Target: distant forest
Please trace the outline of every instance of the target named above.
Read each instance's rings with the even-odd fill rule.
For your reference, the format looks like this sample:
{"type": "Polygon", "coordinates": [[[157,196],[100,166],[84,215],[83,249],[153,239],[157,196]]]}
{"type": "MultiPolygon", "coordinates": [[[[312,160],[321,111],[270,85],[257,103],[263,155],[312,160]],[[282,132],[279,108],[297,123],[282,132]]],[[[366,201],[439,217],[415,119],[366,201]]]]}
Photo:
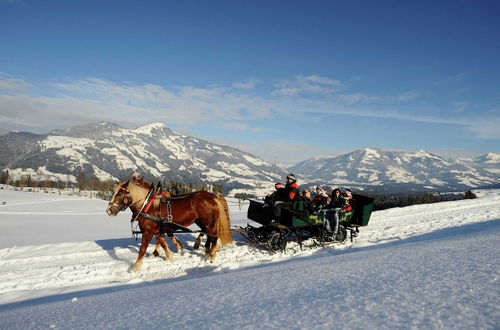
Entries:
{"type": "Polygon", "coordinates": [[[448,201],[460,200],[465,199],[472,199],[478,197],[469,190],[464,193],[418,193],[398,195],[394,195],[382,194],[369,196],[375,198],[374,205],[374,210],[380,210],[397,207],[401,207],[419,204],[427,204],[448,201]]]}
{"type": "MultiPolygon", "coordinates": [[[[33,180],[30,175],[21,178],[16,180],[11,180],[8,170],[4,170],[0,172],[0,184],[9,184],[18,187],[28,187],[51,188],[59,189],[70,188],[76,188],[80,190],[86,190],[97,191],[97,196],[106,200],[111,197],[117,182],[113,180],[100,181],[95,175],[87,175],[81,172],[76,178],[76,183],[59,180],[60,181],[52,181],[48,180],[40,181],[33,180]]],[[[165,180],[160,183],[164,189],[176,195],[202,190],[223,194],[224,190],[224,185],[217,184],[197,183],[188,183],[171,180],[165,180]]],[[[156,184],[161,181],[152,181],[156,184]]]]}

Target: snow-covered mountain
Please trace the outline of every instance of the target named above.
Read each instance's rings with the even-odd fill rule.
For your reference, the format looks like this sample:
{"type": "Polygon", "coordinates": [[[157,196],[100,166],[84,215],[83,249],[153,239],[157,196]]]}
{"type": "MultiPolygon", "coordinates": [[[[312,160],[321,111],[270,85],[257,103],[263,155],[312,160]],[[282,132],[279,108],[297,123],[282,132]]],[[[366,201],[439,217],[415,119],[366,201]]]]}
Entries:
{"type": "Polygon", "coordinates": [[[269,183],[284,177],[287,174],[275,166],[251,154],[226,146],[219,145],[177,133],[160,123],[154,123],[134,129],[126,129],[111,123],[101,122],[72,127],[67,129],[57,130],[45,135],[12,132],[0,137],[0,144],[5,147],[0,152],[0,168],[8,168],[12,176],[20,169],[31,169],[32,177],[44,176],[52,179],[58,176],[63,181],[74,181],[78,173],[94,174],[101,179],[118,179],[126,177],[133,171],[137,171],[149,179],[164,179],[225,184],[228,189],[254,189],[262,186],[269,190],[269,183]]]}
{"type": "MultiPolygon", "coordinates": [[[[75,181],[79,173],[93,174],[102,179],[122,179],[135,170],[151,180],[161,179],[224,184],[230,193],[247,192],[263,196],[273,189],[273,183],[286,177],[284,170],[253,155],[231,147],[219,145],[203,140],[177,133],[160,123],[154,123],[134,129],[126,129],[111,123],[102,122],[77,126],[66,129],[55,130],[48,134],[40,135],[28,133],[10,132],[0,137],[0,170],[9,169],[10,176],[15,179],[22,175],[29,175],[36,180],[48,180],[75,181]]],[[[448,160],[422,150],[412,153],[384,151],[372,147],[339,156],[316,158],[303,161],[287,170],[299,176],[299,182],[304,189],[320,183],[332,186],[347,186],[364,190],[369,192],[415,190],[459,190],[479,187],[500,186],[500,155],[492,153],[473,159],[448,160]]]]}
{"type": "Polygon", "coordinates": [[[381,186],[388,190],[443,190],[466,189],[473,187],[500,185],[500,155],[491,153],[485,156],[473,159],[448,160],[422,150],[412,153],[385,151],[373,148],[367,148],[335,157],[324,157],[309,159],[299,163],[289,169],[299,174],[313,184],[324,184],[332,186],[348,186],[361,188],[367,190],[380,190],[381,186]]]}

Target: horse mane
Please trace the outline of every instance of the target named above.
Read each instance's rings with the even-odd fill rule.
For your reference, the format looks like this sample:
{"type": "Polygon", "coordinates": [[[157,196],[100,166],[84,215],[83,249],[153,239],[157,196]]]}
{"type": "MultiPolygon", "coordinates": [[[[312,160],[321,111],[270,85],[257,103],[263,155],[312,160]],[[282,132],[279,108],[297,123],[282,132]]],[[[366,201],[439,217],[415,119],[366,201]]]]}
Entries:
{"type": "Polygon", "coordinates": [[[149,189],[142,186],[136,183],[135,181],[130,181],[128,187],[129,185],[129,191],[131,196],[133,200],[137,201],[138,200],[145,198],[149,191],[149,189]]]}

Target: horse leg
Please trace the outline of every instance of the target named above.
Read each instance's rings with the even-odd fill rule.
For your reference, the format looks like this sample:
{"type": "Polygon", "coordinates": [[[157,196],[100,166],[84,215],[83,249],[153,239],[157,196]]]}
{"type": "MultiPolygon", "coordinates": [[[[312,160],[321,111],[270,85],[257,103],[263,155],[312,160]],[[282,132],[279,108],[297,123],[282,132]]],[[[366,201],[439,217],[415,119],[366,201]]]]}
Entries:
{"type": "Polygon", "coordinates": [[[217,251],[217,244],[218,238],[217,236],[213,236],[207,235],[207,242],[205,246],[207,255],[208,255],[208,260],[212,262],[215,260],[217,251]]]}
{"type": "Polygon", "coordinates": [[[160,255],[160,247],[161,245],[160,240],[164,240],[164,238],[162,235],[161,237],[157,237],[156,240],[155,248],[152,254],[155,257],[159,257],[160,255]]]}
{"type": "Polygon", "coordinates": [[[142,238],[141,246],[140,248],[138,257],[132,269],[135,272],[139,272],[142,266],[143,259],[146,252],[148,246],[151,240],[153,235],[149,232],[144,232],[142,238]]]}
{"type": "Polygon", "coordinates": [[[173,243],[176,247],[178,253],[184,249],[184,247],[181,242],[177,237],[175,237],[173,233],[168,233],[168,236],[173,243]]]}
{"type": "MultiPolygon", "coordinates": [[[[195,250],[197,250],[201,244],[201,241],[204,235],[204,233],[200,233],[195,242],[193,248],[195,250]]],[[[208,239],[207,242],[208,244],[208,239]]]]}
{"type": "MultiPolygon", "coordinates": [[[[195,222],[202,231],[197,238],[192,249],[197,250],[201,244],[201,241],[203,237],[205,232],[206,232],[206,229],[202,222],[199,219],[195,220],[195,222]]],[[[208,244],[208,241],[207,242],[208,244]]]]}
{"type": "Polygon", "coordinates": [[[171,252],[167,244],[163,235],[160,235],[160,238],[158,238],[157,242],[159,242],[164,250],[166,255],[167,259],[172,262],[173,260],[171,252]]]}

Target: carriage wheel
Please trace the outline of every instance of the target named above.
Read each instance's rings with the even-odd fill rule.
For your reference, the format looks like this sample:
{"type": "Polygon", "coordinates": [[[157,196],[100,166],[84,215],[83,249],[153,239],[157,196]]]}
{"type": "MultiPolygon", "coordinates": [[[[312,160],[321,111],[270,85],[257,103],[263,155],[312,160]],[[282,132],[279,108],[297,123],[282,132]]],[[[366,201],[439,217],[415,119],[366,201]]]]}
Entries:
{"type": "Polygon", "coordinates": [[[269,250],[273,252],[276,252],[285,250],[287,242],[284,236],[281,232],[277,232],[273,234],[272,234],[267,243],[269,250]]]}
{"type": "Polygon", "coordinates": [[[344,242],[346,240],[347,236],[347,231],[342,225],[338,227],[340,228],[339,229],[336,236],[336,240],[340,242],[344,242]]]}

